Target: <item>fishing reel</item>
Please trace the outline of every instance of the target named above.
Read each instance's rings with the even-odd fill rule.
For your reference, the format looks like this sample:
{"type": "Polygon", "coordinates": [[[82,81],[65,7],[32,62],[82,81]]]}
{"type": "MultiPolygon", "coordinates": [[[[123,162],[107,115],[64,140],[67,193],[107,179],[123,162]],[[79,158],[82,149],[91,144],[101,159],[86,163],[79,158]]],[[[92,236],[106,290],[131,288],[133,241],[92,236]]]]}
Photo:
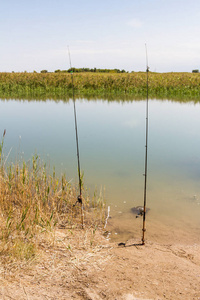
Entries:
{"type": "Polygon", "coordinates": [[[82,195],[79,195],[77,198],[77,200],[73,206],[74,207],[75,207],[77,203],[82,204],[82,195]]]}

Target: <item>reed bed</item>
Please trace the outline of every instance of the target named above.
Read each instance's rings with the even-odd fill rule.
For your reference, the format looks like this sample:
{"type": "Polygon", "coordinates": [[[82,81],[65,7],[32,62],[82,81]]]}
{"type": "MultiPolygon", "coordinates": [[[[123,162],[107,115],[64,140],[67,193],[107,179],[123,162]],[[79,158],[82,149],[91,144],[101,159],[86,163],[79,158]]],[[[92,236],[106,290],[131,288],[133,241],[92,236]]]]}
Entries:
{"type": "MultiPolygon", "coordinates": [[[[0,149],[0,161],[1,165],[0,170],[0,255],[9,259],[31,260],[41,248],[40,246],[43,240],[48,240],[51,235],[51,244],[56,229],[61,228],[70,231],[77,230],[81,230],[81,218],[79,205],[74,206],[77,194],[76,187],[71,185],[66,179],[63,174],[60,179],[55,176],[55,170],[51,175],[48,171],[46,166],[40,159],[38,155],[34,155],[29,163],[24,162],[12,164],[5,166],[2,153],[3,140],[0,149]]],[[[90,201],[86,189],[83,189],[83,194],[85,222],[84,223],[86,229],[90,228],[94,234],[97,228],[103,228],[105,221],[105,202],[102,194],[97,196],[96,192],[90,201]]]]}
{"type": "MultiPolygon", "coordinates": [[[[84,73],[74,73],[74,87],[76,97],[87,97],[108,98],[112,97],[145,98],[146,94],[146,72],[118,73],[99,73],[88,72],[84,73]]],[[[72,96],[72,86],[71,75],[68,73],[57,72],[59,73],[25,73],[0,73],[0,97],[2,98],[11,96],[16,98],[25,97],[47,97],[51,98],[56,97],[64,100],[65,99],[72,96]]],[[[149,96],[152,98],[177,98],[200,99],[200,73],[157,73],[149,72],[149,96]]]]}

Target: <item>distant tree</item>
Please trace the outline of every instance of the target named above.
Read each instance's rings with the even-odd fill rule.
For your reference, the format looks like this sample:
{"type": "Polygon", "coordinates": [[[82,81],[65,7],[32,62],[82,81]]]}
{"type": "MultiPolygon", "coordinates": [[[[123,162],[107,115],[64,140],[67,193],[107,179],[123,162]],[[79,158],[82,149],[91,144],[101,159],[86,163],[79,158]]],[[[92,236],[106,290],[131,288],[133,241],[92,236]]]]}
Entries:
{"type": "Polygon", "coordinates": [[[76,69],[75,68],[71,68],[66,71],[69,73],[74,72],[72,73],[76,72],[76,69]]]}
{"type": "Polygon", "coordinates": [[[41,73],[48,73],[48,71],[46,70],[41,70],[40,74],[41,73]]]}
{"type": "Polygon", "coordinates": [[[192,73],[199,73],[199,70],[198,69],[194,69],[193,71],[192,69],[192,73]]]}
{"type": "Polygon", "coordinates": [[[66,72],[70,73],[72,71],[74,73],[88,72],[103,73],[127,73],[127,71],[118,69],[98,69],[95,67],[93,68],[71,68],[65,71],[56,70],[55,72],[66,72]]]}

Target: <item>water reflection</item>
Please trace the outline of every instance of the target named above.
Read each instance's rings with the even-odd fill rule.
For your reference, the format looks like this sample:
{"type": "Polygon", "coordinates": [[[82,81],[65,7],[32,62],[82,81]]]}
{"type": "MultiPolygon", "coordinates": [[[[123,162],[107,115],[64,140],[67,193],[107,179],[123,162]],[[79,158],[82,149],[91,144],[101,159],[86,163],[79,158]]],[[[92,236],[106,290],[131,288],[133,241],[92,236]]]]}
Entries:
{"type": "MultiPolygon", "coordinates": [[[[15,93],[7,93],[3,94],[1,91],[1,100],[5,100],[36,101],[50,101],[61,102],[59,101],[67,102],[71,100],[73,95],[69,90],[64,96],[63,92],[60,96],[59,94],[54,94],[46,92],[38,95],[33,93],[34,94],[28,94],[22,95],[15,93]]],[[[90,93],[78,95],[78,93],[75,93],[75,100],[87,99],[87,101],[100,101],[102,100],[108,102],[116,101],[121,103],[126,102],[133,102],[147,99],[146,98],[146,94],[145,92],[145,96],[141,95],[134,94],[118,93],[120,94],[114,93],[107,93],[99,95],[93,94],[88,94],[90,93]]],[[[155,93],[150,93],[149,96],[152,99],[174,102],[185,103],[198,104],[200,100],[199,95],[190,95],[174,94],[170,97],[166,94],[159,95],[155,93]]]]}
{"type": "MultiPolygon", "coordinates": [[[[130,235],[137,234],[141,224],[131,213],[131,207],[143,204],[143,185],[145,138],[145,100],[124,102],[118,101],[86,100],[82,99],[76,101],[80,146],[81,165],[85,175],[85,183],[93,194],[95,187],[106,186],[106,199],[111,208],[112,221],[110,225],[113,230],[113,238],[130,235]]],[[[200,228],[200,207],[199,203],[200,195],[200,187],[199,183],[200,175],[200,117],[200,104],[184,103],[165,101],[151,100],[149,104],[149,144],[148,187],[147,204],[151,208],[148,219],[154,229],[155,222],[159,221],[167,226],[175,224],[194,232],[200,228]]],[[[20,156],[27,161],[37,151],[45,161],[56,167],[57,174],[66,173],[68,179],[77,182],[77,171],[75,137],[72,101],[37,101],[1,100],[0,105],[0,131],[7,130],[4,152],[8,154],[12,147],[12,150],[8,160],[15,160],[20,156]]]]}

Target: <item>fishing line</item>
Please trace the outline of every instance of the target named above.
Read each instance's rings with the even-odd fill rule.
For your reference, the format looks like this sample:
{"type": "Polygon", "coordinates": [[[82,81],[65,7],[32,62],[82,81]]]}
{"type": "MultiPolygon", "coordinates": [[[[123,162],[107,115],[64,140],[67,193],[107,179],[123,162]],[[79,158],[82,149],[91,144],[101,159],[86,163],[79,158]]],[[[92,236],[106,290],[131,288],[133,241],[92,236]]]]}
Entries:
{"type": "Polygon", "coordinates": [[[143,216],[143,220],[142,237],[142,243],[144,246],[145,242],[145,238],[146,226],[145,228],[146,222],[146,208],[147,190],[147,168],[148,150],[148,113],[149,115],[148,108],[149,96],[148,93],[148,71],[149,73],[148,59],[147,46],[145,43],[146,55],[146,90],[147,94],[146,95],[146,136],[145,153],[145,168],[144,179],[144,199],[143,216]]]}
{"type": "Polygon", "coordinates": [[[76,138],[77,161],[78,165],[79,190],[79,195],[78,195],[76,203],[75,202],[74,206],[78,203],[82,204],[81,205],[81,218],[82,228],[84,225],[84,218],[83,209],[82,192],[82,186],[81,173],[80,162],[79,147],[78,130],[77,121],[77,117],[75,101],[74,84],[73,71],[72,67],[70,51],[68,45],[68,50],[71,73],[72,89],[73,106],[74,110],[75,132],[76,138]]]}

